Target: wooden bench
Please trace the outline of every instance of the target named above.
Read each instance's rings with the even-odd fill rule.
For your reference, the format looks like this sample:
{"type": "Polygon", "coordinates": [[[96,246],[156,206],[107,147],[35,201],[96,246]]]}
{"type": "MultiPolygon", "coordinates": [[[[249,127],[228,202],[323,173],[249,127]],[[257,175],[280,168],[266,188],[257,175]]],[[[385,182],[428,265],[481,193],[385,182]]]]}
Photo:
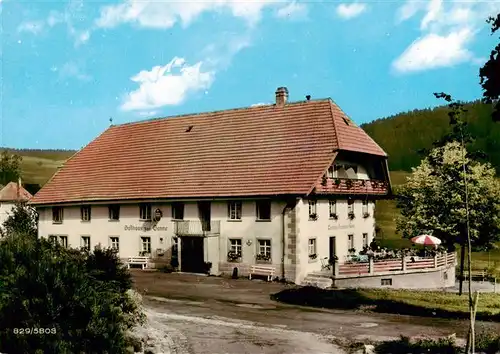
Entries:
{"type": "MultiPolygon", "coordinates": [[[[472,270],[470,272],[472,279],[479,278],[483,281],[488,278],[488,274],[487,271],[483,270],[472,270]]],[[[469,278],[469,271],[465,270],[464,272],[464,276],[465,280],[468,280],[469,278]]]]}
{"type": "Polygon", "coordinates": [[[149,257],[141,256],[137,256],[139,257],[132,257],[128,258],[127,268],[130,269],[130,265],[132,264],[137,265],[141,265],[142,269],[148,268],[149,262],[149,257]]]}
{"type": "Polygon", "coordinates": [[[253,279],[252,278],[252,275],[258,275],[265,276],[267,277],[267,281],[271,281],[275,274],[275,268],[271,266],[259,265],[253,265],[252,264],[251,269],[249,276],[249,280],[253,279]]]}

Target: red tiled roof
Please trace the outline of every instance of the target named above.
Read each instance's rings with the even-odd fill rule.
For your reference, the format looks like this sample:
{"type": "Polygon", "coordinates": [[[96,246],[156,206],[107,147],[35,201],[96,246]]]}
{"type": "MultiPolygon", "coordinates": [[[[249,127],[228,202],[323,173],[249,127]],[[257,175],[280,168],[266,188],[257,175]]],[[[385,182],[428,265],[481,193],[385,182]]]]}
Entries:
{"type": "Polygon", "coordinates": [[[21,186],[19,186],[19,192],[18,189],[18,184],[15,182],[10,182],[0,190],[0,202],[8,202],[23,201],[27,201],[33,197],[28,191],[21,186]]]}
{"type": "Polygon", "coordinates": [[[387,154],[359,127],[346,125],[343,120],[346,116],[330,99],[304,102],[289,103],[282,107],[270,105],[151,120],[112,126],[71,158],[35,196],[31,202],[35,204],[51,204],[67,202],[169,198],[249,196],[288,194],[307,194],[332,161],[336,151],[344,149],[382,156],[387,154]]]}

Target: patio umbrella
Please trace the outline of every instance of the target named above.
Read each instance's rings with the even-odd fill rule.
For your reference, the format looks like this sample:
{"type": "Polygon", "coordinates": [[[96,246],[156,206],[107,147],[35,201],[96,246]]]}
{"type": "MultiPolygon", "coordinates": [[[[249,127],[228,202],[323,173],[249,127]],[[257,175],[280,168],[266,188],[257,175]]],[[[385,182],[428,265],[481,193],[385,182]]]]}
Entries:
{"type": "Polygon", "coordinates": [[[420,235],[412,238],[411,241],[416,244],[436,246],[436,247],[441,244],[441,240],[438,238],[434,236],[430,235],[427,235],[423,234],[425,235],[420,235]]]}

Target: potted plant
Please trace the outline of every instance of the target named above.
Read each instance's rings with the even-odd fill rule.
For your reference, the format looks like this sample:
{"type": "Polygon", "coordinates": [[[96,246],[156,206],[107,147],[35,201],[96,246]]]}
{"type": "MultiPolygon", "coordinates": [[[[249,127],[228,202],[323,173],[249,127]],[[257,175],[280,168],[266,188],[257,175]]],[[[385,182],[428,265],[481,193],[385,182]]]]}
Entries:
{"type": "Polygon", "coordinates": [[[367,212],[364,212],[363,214],[363,218],[367,218],[371,215],[367,212]]]}
{"type": "Polygon", "coordinates": [[[349,190],[350,189],[353,187],[353,181],[349,179],[347,179],[346,182],[346,186],[349,190]]]}
{"type": "Polygon", "coordinates": [[[310,214],[309,217],[310,220],[317,220],[317,218],[318,218],[316,213],[312,213],[314,214],[310,214]]]}
{"type": "Polygon", "coordinates": [[[212,267],[212,263],[210,262],[205,262],[204,264],[205,272],[206,274],[210,274],[210,271],[212,267]]]}
{"type": "Polygon", "coordinates": [[[338,219],[338,215],[336,213],[332,213],[331,215],[330,213],[330,219],[338,220],[336,219],[338,219]]]}
{"type": "Polygon", "coordinates": [[[372,188],[376,188],[378,183],[377,182],[377,181],[372,180],[371,183],[372,188]]]}
{"type": "Polygon", "coordinates": [[[338,261],[338,257],[336,255],[334,256],[329,258],[328,263],[331,266],[333,266],[335,263],[336,262],[338,261]]]}
{"type": "Polygon", "coordinates": [[[351,220],[353,220],[355,217],[355,215],[353,211],[350,211],[348,214],[348,218],[351,220]]]}
{"type": "Polygon", "coordinates": [[[365,184],[365,180],[361,180],[361,186],[363,186],[364,188],[365,184]]]}
{"type": "Polygon", "coordinates": [[[335,185],[338,186],[341,184],[341,180],[338,178],[336,179],[335,180],[335,185]]]}
{"type": "Polygon", "coordinates": [[[227,253],[228,262],[239,262],[241,257],[241,253],[231,250],[227,253]]]}
{"type": "Polygon", "coordinates": [[[262,254],[257,254],[256,259],[257,261],[268,262],[272,259],[271,258],[270,255],[263,254],[261,253],[262,254]]]}
{"type": "Polygon", "coordinates": [[[310,254],[309,257],[310,260],[313,260],[317,259],[317,255],[315,254],[310,254]]]}
{"type": "Polygon", "coordinates": [[[322,186],[325,187],[327,186],[327,177],[324,175],[323,175],[321,183],[322,186]]]}
{"type": "Polygon", "coordinates": [[[356,253],[356,249],[355,248],[351,248],[348,250],[349,254],[354,255],[356,253]]]}

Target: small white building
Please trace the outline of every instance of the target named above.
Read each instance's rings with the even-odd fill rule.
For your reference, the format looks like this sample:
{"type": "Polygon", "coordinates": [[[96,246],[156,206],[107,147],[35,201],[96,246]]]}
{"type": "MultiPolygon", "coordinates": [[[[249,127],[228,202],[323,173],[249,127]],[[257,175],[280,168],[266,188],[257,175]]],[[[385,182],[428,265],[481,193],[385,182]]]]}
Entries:
{"type": "Polygon", "coordinates": [[[337,256],[341,262],[351,249],[361,250],[373,240],[375,227],[374,212],[376,200],[389,197],[391,192],[386,153],[330,99],[312,100],[289,103],[286,87],[276,90],[276,104],[150,120],[112,126],[71,158],[34,197],[31,202],[39,212],[39,234],[43,237],[50,237],[72,247],[92,247],[98,244],[115,247],[122,258],[149,254],[157,264],[168,263],[172,258],[177,259],[181,272],[203,272],[207,263],[211,263],[210,274],[230,273],[236,266],[241,274],[248,274],[251,265],[262,263],[275,267],[277,276],[299,283],[311,272],[320,270],[325,260],[337,256]]]}
{"type": "Polygon", "coordinates": [[[0,227],[2,226],[12,212],[17,202],[26,202],[33,197],[22,185],[21,181],[16,182],[9,182],[7,185],[0,189],[0,227]]]}

